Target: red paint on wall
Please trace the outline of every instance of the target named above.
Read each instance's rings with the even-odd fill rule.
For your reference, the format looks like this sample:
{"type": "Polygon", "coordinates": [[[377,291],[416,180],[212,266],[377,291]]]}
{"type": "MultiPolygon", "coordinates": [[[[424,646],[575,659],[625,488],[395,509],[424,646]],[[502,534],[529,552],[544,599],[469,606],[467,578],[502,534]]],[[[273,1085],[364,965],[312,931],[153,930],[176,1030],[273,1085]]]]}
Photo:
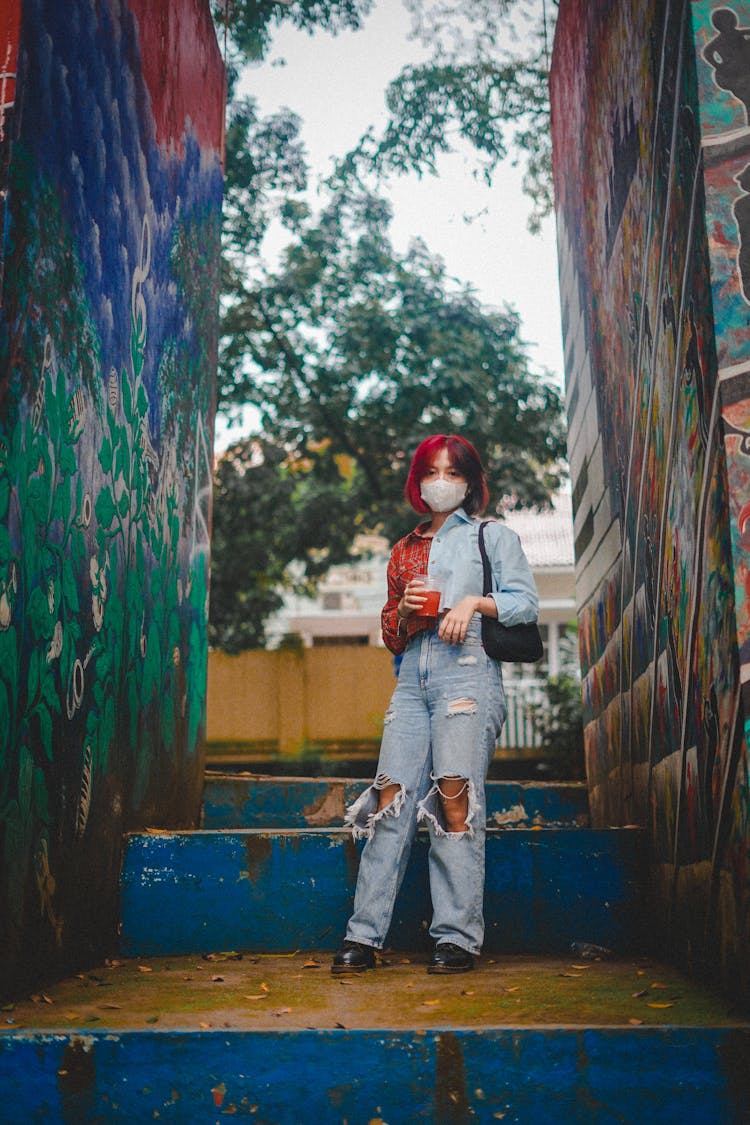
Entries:
{"type": "Polygon", "coordinates": [[[582,118],[588,99],[586,88],[589,74],[588,59],[588,38],[581,30],[587,27],[585,11],[587,0],[568,0],[559,13],[554,41],[554,61],[555,81],[551,85],[551,129],[553,145],[553,172],[557,202],[564,205],[568,169],[561,166],[565,158],[573,159],[580,149],[582,118]]]}
{"type": "Polygon", "coordinates": [[[223,146],[225,91],[224,67],[210,13],[208,0],[127,0],[137,24],[143,75],[150,94],[158,144],[181,154],[184,135],[189,123],[201,146],[220,150],[223,146]]]}
{"type": "Polygon", "coordinates": [[[15,100],[16,75],[20,30],[21,8],[21,0],[5,0],[0,7],[0,142],[4,139],[6,117],[15,100]]]}

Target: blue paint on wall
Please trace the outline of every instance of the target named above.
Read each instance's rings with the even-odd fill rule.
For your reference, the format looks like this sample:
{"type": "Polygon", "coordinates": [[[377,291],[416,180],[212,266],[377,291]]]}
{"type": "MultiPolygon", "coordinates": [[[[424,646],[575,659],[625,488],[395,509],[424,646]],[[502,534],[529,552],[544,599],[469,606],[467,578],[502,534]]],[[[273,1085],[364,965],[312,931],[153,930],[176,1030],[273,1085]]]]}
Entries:
{"type": "MultiPolygon", "coordinates": [[[[130,836],[126,852],[121,889],[121,951],[127,955],[151,955],[233,949],[268,951],[336,948],[343,935],[353,899],[359,852],[348,831],[320,830],[266,833],[255,831],[130,836]]],[[[564,953],[577,940],[630,951],[642,949],[641,922],[644,902],[642,834],[631,830],[489,830],[485,900],[486,952],[564,953]]],[[[428,835],[418,833],[397,905],[388,943],[399,949],[424,948],[431,915],[427,871],[428,835]]]]}
{"type": "MultiPolygon", "coordinates": [[[[216,776],[208,774],[204,790],[202,826],[207,829],[244,828],[280,829],[314,827],[340,827],[343,823],[343,810],[362,793],[366,783],[360,780],[295,778],[216,776]]],[[[514,783],[489,781],[486,785],[487,824],[530,826],[536,824],[551,826],[586,826],[588,819],[588,791],[584,783],[554,784],[514,783]]]]}
{"type": "Polygon", "coordinates": [[[747,1072],[750,1067],[750,1033],[745,1029],[547,1029],[511,1028],[482,1031],[359,1031],[128,1033],[100,1031],[80,1037],[61,1034],[0,1036],[0,1097],[5,1125],[24,1125],[33,1120],[67,1124],[100,1121],[206,1123],[233,1117],[277,1125],[385,1121],[392,1125],[425,1120],[442,1125],[504,1122],[521,1125],[742,1125],[750,1119],[747,1072]]]}
{"type": "Polygon", "coordinates": [[[198,820],[203,771],[207,645],[208,540],[222,185],[223,66],[205,0],[155,0],[140,26],[128,0],[20,0],[20,38],[11,45],[18,82],[0,137],[0,186],[7,201],[0,309],[0,992],[101,955],[114,944],[122,831],[155,824],[187,828],[198,820]],[[213,107],[213,127],[199,135],[188,113],[173,122],[177,135],[161,143],[146,74],[153,49],[160,74],[169,58],[172,93],[181,92],[186,80],[172,47],[181,33],[207,61],[203,100],[213,107]],[[171,21],[161,34],[144,41],[139,31],[168,10],[171,21]]]}

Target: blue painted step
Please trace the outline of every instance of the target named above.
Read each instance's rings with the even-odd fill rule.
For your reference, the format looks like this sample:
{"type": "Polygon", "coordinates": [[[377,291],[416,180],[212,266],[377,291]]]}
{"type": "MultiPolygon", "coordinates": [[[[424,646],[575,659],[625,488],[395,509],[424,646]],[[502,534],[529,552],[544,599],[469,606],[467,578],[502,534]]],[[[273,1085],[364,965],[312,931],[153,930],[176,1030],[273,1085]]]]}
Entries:
{"type": "MultiPolygon", "coordinates": [[[[207,829],[244,828],[272,829],[338,827],[343,823],[344,809],[366,788],[367,782],[361,779],[329,779],[208,774],[205,782],[202,826],[207,829]]],[[[488,824],[495,825],[587,826],[588,822],[588,791],[584,783],[490,782],[486,786],[488,824]]]]}
{"type": "MultiPolygon", "coordinates": [[[[262,952],[335,948],[340,942],[352,904],[360,847],[346,830],[267,832],[256,830],[133,835],[127,841],[121,884],[121,952],[130,956],[247,949],[262,952]]],[[[568,951],[572,941],[585,941],[623,951],[643,949],[645,839],[639,830],[545,829],[488,830],[485,908],[486,929],[485,952],[558,953],[568,951]]],[[[423,830],[417,834],[387,944],[400,949],[425,948],[430,915],[427,867],[428,836],[423,830]]]]}
{"type": "Polygon", "coordinates": [[[750,1119],[750,1030],[739,1028],[684,1028],[548,1029],[508,1028],[480,1031],[382,1031],[218,1032],[88,1031],[84,1034],[18,1034],[0,1037],[0,1093],[3,1123],[21,1125],[38,1120],[55,1123],[154,1121],[187,1125],[223,1120],[225,1115],[278,1125],[380,1121],[398,1125],[415,1122],[495,1124],[499,1118],[512,1125],[741,1125],[750,1119]]]}

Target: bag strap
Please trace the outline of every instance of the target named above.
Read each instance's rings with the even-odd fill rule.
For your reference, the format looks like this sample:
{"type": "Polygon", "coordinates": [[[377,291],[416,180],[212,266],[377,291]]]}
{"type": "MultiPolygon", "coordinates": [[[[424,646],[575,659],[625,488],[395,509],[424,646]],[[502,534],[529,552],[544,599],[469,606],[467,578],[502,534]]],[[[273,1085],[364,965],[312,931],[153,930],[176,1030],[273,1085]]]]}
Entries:
{"type": "Polygon", "coordinates": [[[479,548],[482,560],[483,570],[483,596],[488,596],[492,591],[492,578],[491,569],[484,541],[484,530],[488,523],[493,522],[488,520],[480,522],[478,541],[479,548]]]}

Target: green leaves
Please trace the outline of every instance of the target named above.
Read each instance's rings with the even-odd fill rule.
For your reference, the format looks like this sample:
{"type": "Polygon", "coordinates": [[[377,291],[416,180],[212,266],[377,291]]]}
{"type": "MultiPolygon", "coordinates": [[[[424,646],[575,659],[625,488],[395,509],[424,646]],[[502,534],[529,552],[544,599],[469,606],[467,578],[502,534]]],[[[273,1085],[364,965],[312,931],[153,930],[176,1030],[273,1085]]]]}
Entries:
{"type": "Polygon", "coordinates": [[[474,442],[487,468],[494,503],[510,496],[517,505],[544,505],[561,478],[565,444],[560,391],[531,371],[518,335],[518,318],[513,312],[484,308],[468,287],[459,287],[421,242],[398,255],[388,240],[389,204],[371,192],[342,184],[332,190],[319,217],[303,223],[275,269],[244,285],[225,320],[227,335],[222,357],[224,401],[255,405],[259,418],[259,435],[230,451],[216,473],[210,639],[230,650],[264,644],[264,621],[280,604],[280,591],[289,586],[292,562],[302,584],[313,582],[332,565],[349,558],[356,533],[379,531],[392,541],[414,524],[402,497],[411,452],[429,433],[460,432],[474,442]]]}
{"type": "Polygon", "coordinates": [[[112,469],[113,457],[113,451],[112,444],[108,435],[105,435],[102,440],[98,456],[99,462],[105,475],[109,475],[112,469]]]}
{"type": "Polygon", "coordinates": [[[116,507],[110,487],[103,487],[97,498],[95,506],[96,517],[100,527],[107,530],[111,527],[116,515],[116,507]]]}

